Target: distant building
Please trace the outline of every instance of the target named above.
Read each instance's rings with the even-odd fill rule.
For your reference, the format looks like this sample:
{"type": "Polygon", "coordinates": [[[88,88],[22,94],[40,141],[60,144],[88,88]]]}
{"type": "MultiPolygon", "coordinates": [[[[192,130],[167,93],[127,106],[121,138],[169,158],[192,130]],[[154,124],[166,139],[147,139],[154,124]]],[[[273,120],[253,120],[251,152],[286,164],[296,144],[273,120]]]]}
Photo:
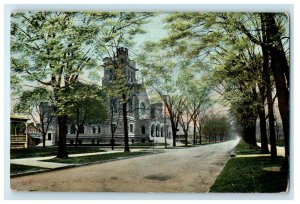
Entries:
{"type": "MultiPolygon", "coordinates": [[[[48,146],[56,145],[58,140],[58,129],[57,118],[53,116],[53,111],[54,113],[53,107],[47,103],[41,103],[40,105],[41,107],[39,108],[41,112],[40,114],[43,115],[44,121],[44,127],[46,130],[46,126],[47,126],[49,122],[49,126],[46,133],[45,141],[45,145],[48,146]]],[[[39,123],[32,124],[32,133],[34,133],[34,126],[37,130],[40,129],[41,131],[41,121],[39,121],[39,123]]],[[[40,137],[40,141],[41,141],[38,145],[38,146],[42,146],[43,144],[43,140],[42,135],[43,134],[39,133],[40,137]]],[[[31,134],[33,135],[37,137],[37,134],[31,134]]],[[[37,119],[40,120],[41,120],[41,118],[37,119]]]]}

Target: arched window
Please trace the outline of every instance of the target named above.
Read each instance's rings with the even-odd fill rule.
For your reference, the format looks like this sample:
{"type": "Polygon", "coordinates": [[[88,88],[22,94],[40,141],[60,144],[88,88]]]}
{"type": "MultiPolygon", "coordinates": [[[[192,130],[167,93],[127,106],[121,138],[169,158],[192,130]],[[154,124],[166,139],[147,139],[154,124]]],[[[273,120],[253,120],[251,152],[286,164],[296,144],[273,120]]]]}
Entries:
{"type": "Polygon", "coordinates": [[[119,101],[118,100],[114,98],[115,99],[111,99],[111,106],[113,110],[114,113],[118,113],[119,109],[119,101]]]}
{"type": "Polygon", "coordinates": [[[74,123],[72,126],[71,124],[70,130],[70,134],[75,134],[75,129],[76,131],[74,123]]]}
{"type": "Polygon", "coordinates": [[[130,133],[133,133],[133,124],[130,124],[130,128],[129,126],[130,133]]]}
{"type": "Polygon", "coordinates": [[[151,127],[151,136],[154,137],[155,126],[153,124],[151,127]]]}
{"type": "Polygon", "coordinates": [[[128,110],[130,114],[133,110],[133,104],[132,99],[129,99],[128,102],[128,110]]]}
{"type": "Polygon", "coordinates": [[[102,126],[98,125],[98,133],[101,133],[101,127],[102,126]]]}
{"type": "Polygon", "coordinates": [[[141,134],[145,134],[145,126],[142,126],[141,129],[141,134]]]}
{"type": "Polygon", "coordinates": [[[146,107],[144,102],[141,102],[140,105],[140,111],[141,115],[145,115],[146,113],[146,107]]]}
{"type": "Polygon", "coordinates": [[[79,134],[83,134],[84,132],[84,127],[81,123],[81,125],[79,125],[79,131],[78,129],[79,133],[79,134]]]}
{"type": "Polygon", "coordinates": [[[96,127],[94,125],[92,128],[92,133],[96,133],[96,127]]]}
{"type": "Polygon", "coordinates": [[[159,123],[156,127],[156,137],[159,137],[160,135],[160,128],[159,123]]]}
{"type": "Polygon", "coordinates": [[[161,135],[159,136],[163,137],[164,135],[164,126],[162,126],[161,129],[161,135]]]}

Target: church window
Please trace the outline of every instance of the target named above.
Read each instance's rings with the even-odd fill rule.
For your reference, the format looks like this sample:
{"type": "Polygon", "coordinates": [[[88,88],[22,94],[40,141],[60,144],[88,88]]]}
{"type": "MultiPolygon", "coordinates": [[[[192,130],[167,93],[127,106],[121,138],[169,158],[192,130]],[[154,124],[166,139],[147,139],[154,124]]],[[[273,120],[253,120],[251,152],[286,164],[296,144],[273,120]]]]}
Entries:
{"type": "Polygon", "coordinates": [[[48,140],[51,140],[51,135],[52,137],[51,133],[48,133],[48,140]]]}
{"type": "Polygon", "coordinates": [[[145,134],[145,126],[142,126],[141,129],[141,134],[145,134]]]}
{"type": "Polygon", "coordinates": [[[114,113],[118,113],[119,109],[119,103],[117,99],[111,99],[111,105],[114,113]]]}
{"type": "Polygon", "coordinates": [[[133,133],[133,124],[130,124],[130,133],[133,133]]]}
{"type": "Polygon", "coordinates": [[[115,131],[117,127],[117,125],[115,124],[111,124],[111,131],[114,132],[115,132],[115,131]]]}
{"type": "Polygon", "coordinates": [[[133,106],[132,99],[129,99],[128,104],[128,110],[130,114],[133,110],[133,106]]]}
{"type": "Polygon", "coordinates": [[[151,136],[153,137],[154,136],[155,126],[153,124],[151,127],[151,136]]]}
{"type": "Polygon", "coordinates": [[[159,137],[160,135],[160,126],[158,124],[156,127],[156,137],[159,137]]]}
{"type": "Polygon", "coordinates": [[[141,115],[145,115],[146,113],[146,107],[144,102],[142,102],[141,101],[140,106],[141,115]]]}

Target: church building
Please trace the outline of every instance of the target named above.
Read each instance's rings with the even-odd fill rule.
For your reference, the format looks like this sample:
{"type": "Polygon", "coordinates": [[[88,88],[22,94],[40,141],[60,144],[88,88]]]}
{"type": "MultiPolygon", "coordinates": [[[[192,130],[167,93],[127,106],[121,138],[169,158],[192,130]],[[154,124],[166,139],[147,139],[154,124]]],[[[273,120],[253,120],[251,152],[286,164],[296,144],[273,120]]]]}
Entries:
{"type": "MultiPolygon", "coordinates": [[[[119,68],[123,75],[123,79],[126,80],[123,84],[128,87],[127,102],[127,113],[128,127],[129,143],[135,143],[164,142],[165,133],[168,141],[170,143],[172,135],[170,121],[166,116],[164,108],[162,103],[151,104],[144,86],[142,82],[140,84],[136,77],[137,68],[134,61],[129,59],[128,54],[128,49],[122,47],[117,49],[117,53],[113,61],[109,58],[104,59],[104,75],[102,81],[102,86],[113,87],[110,86],[114,79],[117,72],[115,64],[123,64],[119,68]]],[[[118,98],[111,98],[109,102],[113,112],[111,116],[105,123],[79,127],[79,144],[93,145],[100,144],[110,144],[113,138],[116,144],[124,144],[124,134],[122,106],[118,98]]],[[[67,144],[74,144],[76,135],[74,125],[68,125],[67,144]]]]}

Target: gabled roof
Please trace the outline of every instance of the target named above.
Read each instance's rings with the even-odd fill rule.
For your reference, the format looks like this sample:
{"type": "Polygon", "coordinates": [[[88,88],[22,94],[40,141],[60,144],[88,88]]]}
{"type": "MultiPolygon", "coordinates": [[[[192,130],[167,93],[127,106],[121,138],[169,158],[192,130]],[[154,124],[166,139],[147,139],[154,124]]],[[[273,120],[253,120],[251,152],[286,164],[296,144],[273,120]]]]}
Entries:
{"type": "Polygon", "coordinates": [[[25,122],[31,118],[26,117],[28,116],[22,115],[13,114],[11,115],[10,116],[10,120],[13,121],[20,121],[20,122],[24,121],[25,122]]]}

